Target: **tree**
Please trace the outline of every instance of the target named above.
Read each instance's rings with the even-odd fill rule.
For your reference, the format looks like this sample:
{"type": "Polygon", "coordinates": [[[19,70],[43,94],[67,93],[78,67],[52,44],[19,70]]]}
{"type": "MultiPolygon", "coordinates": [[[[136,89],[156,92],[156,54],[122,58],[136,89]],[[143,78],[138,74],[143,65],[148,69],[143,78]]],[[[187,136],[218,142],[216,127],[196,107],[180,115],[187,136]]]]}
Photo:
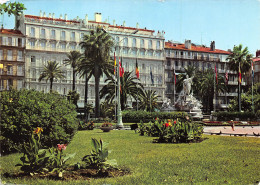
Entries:
{"type": "Polygon", "coordinates": [[[150,90],[144,90],[140,92],[139,97],[139,106],[140,110],[150,111],[151,112],[155,111],[156,108],[158,108],[158,105],[157,101],[159,96],[157,94],[156,96],[156,91],[150,90]]]}
{"type": "Polygon", "coordinates": [[[81,57],[81,53],[77,51],[70,51],[67,55],[67,59],[65,59],[66,63],[64,64],[69,65],[72,67],[73,71],[73,76],[72,91],[75,91],[75,82],[76,78],[77,66],[81,57]]]}
{"type": "MultiPolygon", "coordinates": [[[[246,94],[242,94],[241,97],[241,108],[244,110],[242,111],[253,112],[252,107],[252,88],[250,88],[247,92],[246,94]]],[[[260,83],[258,83],[253,86],[253,96],[254,106],[254,110],[260,110],[260,83]]],[[[238,103],[237,99],[232,99],[234,100],[231,100],[229,105],[228,108],[229,111],[234,111],[238,110],[238,103]]]]}
{"type": "MultiPolygon", "coordinates": [[[[250,54],[249,53],[248,49],[246,46],[243,50],[243,47],[241,43],[239,46],[234,46],[232,53],[227,57],[227,61],[229,61],[229,65],[230,69],[237,72],[238,75],[239,73],[239,67],[240,65],[241,74],[247,72],[250,68],[252,59],[252,55],[250,54]]],[[[238,83],[238,104],[241,105],[240,99],[241,99],[240,83],[238,83]]],[[[240,106],[239,106],[238,110],[241,111],[240,106]]]]}
{"type": "MultiPolygon", "coordinates": [[[[123,76],[121,77],[120,78],[120,85],[121,83],[120,92],[121,92],[120,97],[121,110],[124,110],[126,107],[128,98],[131,97],[135,99],[137,98],[137,93],[142,91],[143,87],[136,77],[132,75],[132,72],[124,72],[123,76]]],[[[110,103],[112,103],[115,98],[116,94],[115,88],[116,80],[112,78],[110,78],[105,81],[109,83],[103,87],[100,92],[100,96],[101,98],[105,97],[105,100],[109,102],[110,103]]]]}
{"type": "Polygon", "coordinates": [[[88,72],[89,74],[93,74],[95,79],[95,117],[99,117],[100,115],[100,101],[99,92],[100,78],[103,74],[104,73],[107,77],[114,72],[113,71],[113,63],[110,59],[110,50],[111,52],[113,45],[114,47],[114,42],[112,41],[112,37],[107,33],[103,31],[100,27],[97,27],[97,29],[90,32],[90,35],[84,35],[83,41],[80,44],[88,61],[87,64],[88,68],[88,72]]]}
{"type": "Polygon", "coordinates": [[[196,88],[201,90],[198,90],[198,95],[201,96],[203,105],[206,106],[206,112],[209,112],[213,110],[213,101],[214,93],[217,93],[215,94],[226,91],[226,88],[224,78],[223,76],[218,75],[218,84],[216,84],[216,91],[214,92],[214,86],[216,82],[214,82],[216,77],[215,78],[215,73],[213,69],[209,69],[204,72],[197,73],[201,75],[198,75],[197,77],[200,82],[198,85],[198,88],[196,88]]]}
{"type": "Polygon", "coordinates": [[[52,92],[53,83],[54,79],[61,79],[65,78],[64,74],[62,73],[64,73],[61,69],[61,68],[56,61],[49,61],[48,60],[47,65],[44,66],[44,70],[43,71],[40,75],[39,80],[40,81],[44,79],[46,79],[46,83],[49,79],[50,81],[50,92],[52,92]]]}
{"type": "Polygon", "coordinates": [[[7,3],[0,4],[0,14],[8,13],[7,14],[9,15],[7,16],[13,15],[17,16],[21,14],[25,9],[26,11],[26,8],[25,8],[23,3],[16,2],[12,3],[10,1],[7,5],[7,3]]]}

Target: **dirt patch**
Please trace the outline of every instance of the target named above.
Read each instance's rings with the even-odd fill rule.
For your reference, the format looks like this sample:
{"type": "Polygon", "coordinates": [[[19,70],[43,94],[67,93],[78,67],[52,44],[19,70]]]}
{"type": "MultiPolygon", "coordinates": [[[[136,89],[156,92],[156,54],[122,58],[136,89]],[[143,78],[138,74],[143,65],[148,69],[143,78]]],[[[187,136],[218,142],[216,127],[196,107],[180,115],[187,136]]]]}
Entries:
{"type": "Polygon", "coordinates": [[[127,169],[122,169],[112,168],[114,169],[109,169],[103,172],[100,172],[96,169],[85,169],[71,170],[63,172],[63,177],[61,178],[56,174],[45,173],[43,174],[34,174],[32,177],[30,174],[21,172],[15,173],[4,173],[3,176],[7,178],[15,178],[40,179],[61,180],[67,180],[65,181],[72,180],[89,180],[92,178],[108,178],[121,176],[125,175],[130,174],[130,171],[127,169]]]}

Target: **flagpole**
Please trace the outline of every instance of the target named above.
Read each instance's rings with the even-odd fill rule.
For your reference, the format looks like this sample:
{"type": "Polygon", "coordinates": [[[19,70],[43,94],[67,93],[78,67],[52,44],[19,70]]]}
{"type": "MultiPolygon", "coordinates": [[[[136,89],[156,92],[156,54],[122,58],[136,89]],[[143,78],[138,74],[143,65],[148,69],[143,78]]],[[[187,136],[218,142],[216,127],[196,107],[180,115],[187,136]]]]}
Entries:
{"type": "Polygon", "coordinates": [[[241,91],[240,93],[241,89],[242,76],[240,68],[240,61],[239,64],[239,68],[238,83],[238,87],[239,85],[238,89],[239,87],[238,92],[239,92],[238,94],[238,98],[239,102],[238,100],[239,106],[239,112],[241,112],[241,91]],[[240,78],[241,76],[241,80],[240,78]]]}
{"type": "Polygon", "coordinates": [[[117,97],[117,93],[116,88],[117,90],[117,84],[115,83],[117,83],[116,79],[117,73],[116,58],[115,53],[116,53],[116,49],[115,47],[114,58],[114,74],[115,82],[114,80],[115,84],[115,99],[114,97],[115,101],[115,121],[117,118],[116,119],[117,111],[117,101],[116,103],[117,97]]]}
{"type": "Polygon", "coordinates": [[[174,100],[173,98],[174,102],[175,105],[175,91],[176,87],[175,86],[176,86],[175,81],[176,83],[176,76],[175,69],[175,65],[174,67],[174,98],[173,96],[174,100]]]}
{"type": "MultiPolygon", "coordinates": [[[[119,67],[120,63],[119,65],[120,62],[118,62],[117,67],[117,74],[118,72],[117,77],[118,77],[117,82],[118,82],[117,85],[118,85],[117,92],[118,108],[117,114],[118,112],[118,118],[116,127],[119,129],[120,129],[124,128],[122,120],[121,104],[120,99],[120,77],[119,73],[120,75],[119,67]]],[[[118,55],[119,57],[119,54],[118,55]]]]}
{"type": "Polygon", "coordinates": [[[214,108],[214,112],[216,112],[216,92],[215,94],[216,90],[216,77],[214,77],[214,102],[213,100],[214,108]]]}
{"type": "Polygon", "coordinates": [[[254,76],[253,63],[253,61],[251,61],[252,71],[252,110],[254,114],[254,105],[253,94],[253,90],[254,76]]]}

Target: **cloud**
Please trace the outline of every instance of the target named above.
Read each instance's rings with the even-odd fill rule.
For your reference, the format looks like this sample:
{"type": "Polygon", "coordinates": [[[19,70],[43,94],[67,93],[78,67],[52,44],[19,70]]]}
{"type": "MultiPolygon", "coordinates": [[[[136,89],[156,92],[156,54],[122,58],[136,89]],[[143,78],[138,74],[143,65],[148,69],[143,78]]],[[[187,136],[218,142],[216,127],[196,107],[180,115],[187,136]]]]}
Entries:
{"type": "Polygon", "coordinates": [[[0,0],[0,4],[3,4],[9,1],[10,0],[0,0]]]}

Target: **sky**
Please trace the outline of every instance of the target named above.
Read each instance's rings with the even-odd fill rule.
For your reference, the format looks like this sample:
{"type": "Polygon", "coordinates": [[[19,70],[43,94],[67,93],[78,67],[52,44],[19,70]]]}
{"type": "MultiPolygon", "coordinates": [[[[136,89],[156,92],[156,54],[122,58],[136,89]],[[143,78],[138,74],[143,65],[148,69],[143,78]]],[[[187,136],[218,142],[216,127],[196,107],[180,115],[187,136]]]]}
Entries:
{"type": "MultiPolygon", "coordinates": [[[[233,49],[234,45],[242,44],[245,48],[247,46],[251,54],[255,55],[256,50],[260,50],[260,0],[17,0],[23,3],[27,9],[23,14],[38,15],[41,9],[48,17],[49,13],[55,13],[55,17],[59,18],[60,14],[67,14],[69,19],[73,19],[77,17],[84,19],[87,13],[89,20],[94,20],[94,13],[98,12],[102,14],[102,21],[108,20],[111,25],[115,19],[117,25],[122,25],[125,20],[126,26],[135,27],[138,21],[139,27],[153,30],[165,32],[165,41],[171,40],[184,43],[186,39],[196,44],[203,44],[210,47],[210,42],[214,40],[216,45],[216,49],[220,49],[224,50],[233,49]]],[[[1,17],[0,22],[4,24],[4,28],[14,28],[14,17],[5,14],[1,17]]],[[[14,2],[14,0],[9,1],[14,2]]]]}

